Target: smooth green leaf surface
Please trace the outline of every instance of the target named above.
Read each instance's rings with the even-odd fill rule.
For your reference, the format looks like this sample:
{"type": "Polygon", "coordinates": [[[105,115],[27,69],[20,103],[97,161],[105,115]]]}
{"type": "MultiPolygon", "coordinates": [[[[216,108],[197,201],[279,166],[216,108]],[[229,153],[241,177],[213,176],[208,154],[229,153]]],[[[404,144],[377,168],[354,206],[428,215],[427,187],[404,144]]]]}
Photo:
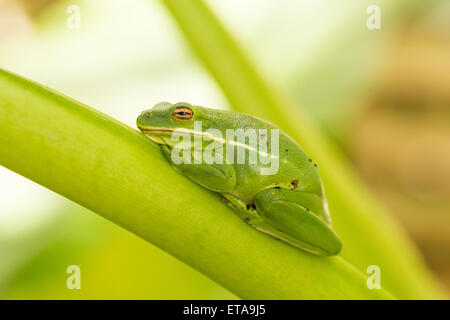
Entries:
{"type": "Polygon", "coordinates": [[[8,72],[0,71],[0,164],[86,207],[152,243],[205,274],[242,298],[259,299],[347,299],[388,299],[393,297],[384,290],[369,290],[366,285],[366,276],[340,257],[317,257],[306,253],[251,228],[222,203],[218,195],[203,188],[173,170],[164,158],[158,147],[138,132],[95,110],[8,72]]]}

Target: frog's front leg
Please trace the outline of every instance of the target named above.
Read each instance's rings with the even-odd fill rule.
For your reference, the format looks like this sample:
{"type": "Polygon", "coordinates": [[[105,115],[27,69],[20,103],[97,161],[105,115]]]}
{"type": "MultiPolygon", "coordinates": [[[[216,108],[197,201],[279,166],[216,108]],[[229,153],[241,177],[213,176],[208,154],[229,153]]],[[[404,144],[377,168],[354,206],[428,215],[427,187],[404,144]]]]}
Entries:
{"type": "Polygon", "coordinates": [[[262,191],[255,195],[254,199],[257,211],[271,228],[266,230],[261,230],[304,250],[319,255],[333,255],[339,253],[342,245],[340,240],[326,220],[322,218],[320,213],[313,212],[308,206],[313,204],[309,198],[304,196],[301,192],[282,188],[270,188],[262,191]],[[274,229],[278,231],[273,232],[274,229]]]}
{"type": "MultiPolygon", "coordinates": [[[[265,222],[262,216],[257,212],[256,207],[245,202],[228,193],[222,193],[223,199],[226,205],[235,211],[240,218],[241,218],[251,226],[257,230],[270,235],[281,240],[287,241],[286,237],[277,236],[281,232],[265,222]]],[[[294,243],[291,244],[295,245],[294,243]]]]}
{"type": "Polygon", "coordinates": [[[255,207],[241,200],[230,194],[226,193],[222,193],[223,200],[226,205],[232,209],[244,220],[249,224],[254,225],[254,222],[262,219],[257,212],[255,207]]]}
{"type": "Polygon", "coordinates": [[[168,159],[174,169],[190,178],[197,183],[208,189],[218,192],[230,192],[236,187],[236,177],[234,169],[232,165],[227,163],[224,157],[222,164],[215,163],[209,164],[203,162],[198,164],[194,160],[194,151],[191,152],[191,163],[183,163],[177,164],[173,163],[171,154],[172,150],[166,145],[161,145],[161,149],[166,158],[168,159]]]}

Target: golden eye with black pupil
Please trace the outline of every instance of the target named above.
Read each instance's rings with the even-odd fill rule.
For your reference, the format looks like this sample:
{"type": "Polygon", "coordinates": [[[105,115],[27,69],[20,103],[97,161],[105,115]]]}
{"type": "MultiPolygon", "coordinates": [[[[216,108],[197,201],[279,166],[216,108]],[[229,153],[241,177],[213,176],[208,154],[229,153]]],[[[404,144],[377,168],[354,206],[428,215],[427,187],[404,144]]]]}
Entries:
{"type": "Polygon", "coordinates": [[[193,112],[190,108],[184,107],[179,107],[175,109],[174,108],[173,114],[176,118],[185,120],[187,119],[191,119],[193,116],[193,112]]]}

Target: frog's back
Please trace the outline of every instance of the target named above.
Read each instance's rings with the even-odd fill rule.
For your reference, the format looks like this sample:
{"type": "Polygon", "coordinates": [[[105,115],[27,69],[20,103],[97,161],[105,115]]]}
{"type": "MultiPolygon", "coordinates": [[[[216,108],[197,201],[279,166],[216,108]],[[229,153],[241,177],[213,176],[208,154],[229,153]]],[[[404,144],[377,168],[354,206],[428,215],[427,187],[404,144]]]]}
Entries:
{"type": "MultiPolygon", "coordinates": [[[[236,162],[236,149],[233,164],[236,174],[236,187],[231,193],[238,198],[252,204],[255,194],[263,190],[274,187],[287,188],[316,194],[319,196],[323,196],[323,190],[317,169],[312,161],[296,142],[285,133],[273,124],[262,119],[249,115],[232,112],[214,110],[214,115],[210,118],[215,118],[223,124],[225,128],[239,130],[237,129],[242,129],[241,133],[245,132],[249,129],[255,129],[259,144],[261,138],[267,139],[267,154],[269,163],[262,164],[260,160],[261,151],[258,145],[258,155],[256,164],[249,164],[249,153],[246,153],[245,164],[240,164],[236,162]],[[273,170],[267,174],[262,174],[262,168],[267,173],[270,166],[273,170]],[[272,130],[278,130],[278,139],[276,139],[276,133],[272,130]],[[273,146],[278,142],[278,148],[273,146]],[[267,133],[267,137],[261,137],[265,135],[267,133]]],[[[222,135],[226,136],[225,129],[222,135]]],[[[227,139],[227,148],[230,143],[227,139]]]]}

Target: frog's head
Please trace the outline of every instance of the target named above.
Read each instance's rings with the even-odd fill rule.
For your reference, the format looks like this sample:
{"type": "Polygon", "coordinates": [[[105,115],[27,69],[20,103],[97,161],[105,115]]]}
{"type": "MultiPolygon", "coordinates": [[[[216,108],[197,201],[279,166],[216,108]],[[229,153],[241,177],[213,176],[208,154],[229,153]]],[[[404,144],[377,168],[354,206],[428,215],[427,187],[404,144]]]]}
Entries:
{"type": "Polygon", "coordinates": [[[174,131],[182,133],[195,134],[194,127],[194,122],[201,119],[199,107],[193,106],[185,102],[181,102],[174,104],[166,102],[162,102],[157,104],[151,109],[146,110],[141,113],[137,119],[137,126],[141,132],[153,141],[157,143],[171,146],[177,143],[170,138],[174,131]]]}

